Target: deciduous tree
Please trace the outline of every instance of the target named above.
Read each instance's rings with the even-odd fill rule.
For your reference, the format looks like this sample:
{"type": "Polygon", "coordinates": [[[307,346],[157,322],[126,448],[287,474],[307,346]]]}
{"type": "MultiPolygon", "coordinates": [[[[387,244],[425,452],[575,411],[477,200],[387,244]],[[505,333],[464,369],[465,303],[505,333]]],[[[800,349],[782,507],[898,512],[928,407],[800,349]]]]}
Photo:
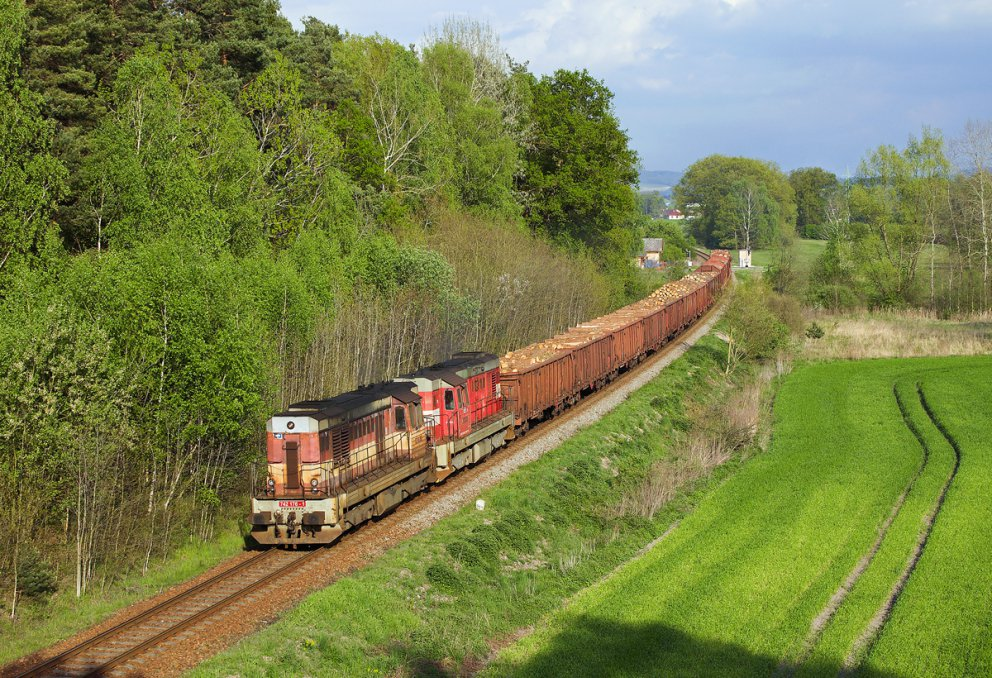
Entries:
{"type": "Polygon", "coordinates": [[[565,240],[572,240],[594,246],[608,244],[611,230],[631,224],[638,209],[633,187],[637,182],[638,155],[629,147],[629,136],[621,128],[613,110],[611,91],[587,72],[558,70],[551,76],[544,76],[533,83],[532,117],[534,124],[534,147],[526,152],[526,170],[517,187],[526,195],[525,218],[534,231],[565,240]]]}
{"type": "Polygon", "coordinates": [[[828,221],[828,201],[832,193],[839,188],[839,182],[835,174],[818,167],[810,167],[793,170],[789,175],[789,181],[795,193],[796,199],[796,230],[800,236],[808,238],[822,238],[821,226],[828,221]]]}
{"type": "Polygon", "coordinates": [[[774,226],[758,233],[757,244],[763,247],[772,246],[781,236],[795,231],[796,208],[794,192],[784,174],[772,163],[749,158],[713,155],[696,162],[687,169],[674,191],[676,204],[689,218],[689,226],[694,236],[701,242],[709,246],[719,246],[726,235],[726,228],[721,225],[721,218],[736,211],[733,204],[740,204],[740,187],[750,185],[755,196],[762,192],[776,205],[774,226]]]}

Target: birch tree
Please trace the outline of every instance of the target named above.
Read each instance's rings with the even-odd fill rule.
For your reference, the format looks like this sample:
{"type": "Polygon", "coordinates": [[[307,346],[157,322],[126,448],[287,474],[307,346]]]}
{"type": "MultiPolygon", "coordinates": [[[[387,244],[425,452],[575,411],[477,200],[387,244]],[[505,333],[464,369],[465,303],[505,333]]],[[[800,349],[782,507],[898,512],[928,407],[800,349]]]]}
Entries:
{"type": "Polygon", "coordinates": [[[990,250],[992,235],[992,121],[969,121],[965,126],[962,136],[953,142],[952,151],[957,167],[963,175],[964,183],[967,188],[967,217],[977,228],[981,257],[980,266],[982,274],[982,284],[981,299],[982,308],[988,308],[990,299],[990,250]]]}

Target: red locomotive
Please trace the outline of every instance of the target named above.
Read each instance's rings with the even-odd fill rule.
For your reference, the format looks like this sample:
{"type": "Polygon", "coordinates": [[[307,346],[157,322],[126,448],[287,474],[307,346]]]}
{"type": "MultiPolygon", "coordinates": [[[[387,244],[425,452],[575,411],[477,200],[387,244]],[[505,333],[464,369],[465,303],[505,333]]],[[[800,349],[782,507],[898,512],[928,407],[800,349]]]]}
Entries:
{"type": "Polygon", "coordinates": [[[267,425],[267,476],[265,488],[252,499],[252,535],[259,544],[289,546],[330,543],[351,527],[390,511],[404,499],[444,479],[457,470],[480,461],[537,421],[557,414],[678,336],[710,307],[730,276],[730,253],[715,250],[695,273],[659,289],[652,296],[501,358],[487,353],[460,353],[443,362],[388,382],[321,400],[299,402],[271,418],[267,425]]]}
{"type": "Polygon", "coordinates": [[[503,445],[513,420],[500,398],[499,361],[496,355],[481,353],[459,353],[451,359],[390,382],[374,385],[325,400],[299,402],[269,420],[267,427],[268,475],[264,491],[253,499],[252,536],[263,545],[325,544],[333,541],[346,530],[376,516],[385,514],[405,499],[468,464],[475,463],[503,445]]]}

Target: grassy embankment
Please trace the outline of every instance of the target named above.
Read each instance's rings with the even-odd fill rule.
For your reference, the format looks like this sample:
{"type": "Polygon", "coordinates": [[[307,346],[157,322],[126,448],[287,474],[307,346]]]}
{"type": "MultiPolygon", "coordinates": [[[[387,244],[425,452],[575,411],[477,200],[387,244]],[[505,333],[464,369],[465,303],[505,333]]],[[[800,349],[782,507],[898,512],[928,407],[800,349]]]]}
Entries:
{"type": "Polygon", "coordinates": [[[925,394],[952,389],[933,408],[972,445],[970,468],[963,462],[922,557],[882,634],[862,668],[862,675],[988,675],[992,643],[990,600],[992,556],[989,552],[990,510],[979,488],[988,486],[992,454],[982,432],[990,420],[992,361],[988,357],[815,364],[798,370],[782,387],[776,400],[774,438],[771,449],[701,501],[697,509],[665,541],[607,581],[584,592],[570,606],[547,617],[535,633],[505,650],[490,668],[491,675],[657,675],[766,675],[788,669],[787,658],[799,661],[801,673],[836,675],[897,583],[949,471],[951,457],[913,399],[915,381],[922,380],[925,394]],[[913,421],[931,450],[925,466],[923,448],[906,421],[913,421]],[[897,383],[906,414],[901,411],[892,386],[897,383]],[[836,595],[846,579],[851,593],[836,595]],[[833,599],[837,615],[824,614],[833,599]]]}
{"type": "MultiPolygon", "coordinates": [[[[740,466],[742,445],[724,466],[709,470],[727,455],[699,451],[721,447],[710,443],[727,432],[695,430],[693,420],[732,421],[730,414],[696,416],[728,398],[736,389],[722,379],[725,345],[708,336],[651,382],[605,417],[482,495],[488,501],[484,513],[468,507],[392,550],[370,566],[314,594],[272,626],[201,666],[194,675],[360,675],[401,672],[419,674],[458,672],[478,666],[491,653],[490,642],[508,637],[560,607],[565,599],[601,578],[665,531],[710,490],[740,466]],[[710,399],[708,405],[692,404],[696,395],[710,399]]],[[[753,389],[749,404],[758,412],[753,389]]]]}
{"type": "Polygon", "coordinates": [[[195,541],[179,549],[168,558],[153,560],[145,574],[137,571],[106,587],[96,583],[80,598],[76,598],[73,591],[66,590],[60,591],[42,605],[22,600],[15,623],[5,614],[0,621],[0,665],[49,646],[104,620],[120,609],[135,602],[151,597],[172,586],[188,580],[242,551],[245,544],[238,520],[219,521],[215,538],[207,542],[195,541]]]}

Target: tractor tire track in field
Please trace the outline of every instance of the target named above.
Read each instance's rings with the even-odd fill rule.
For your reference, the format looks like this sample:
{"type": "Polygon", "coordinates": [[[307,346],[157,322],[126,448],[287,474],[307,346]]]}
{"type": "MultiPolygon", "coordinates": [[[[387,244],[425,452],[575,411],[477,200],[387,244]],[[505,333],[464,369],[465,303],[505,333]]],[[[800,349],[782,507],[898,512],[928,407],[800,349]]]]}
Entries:
{"type": "MultiPolygon", "coordinates": [[[[838,675],[847,676],[855,672],[876,642],[889,618],[899,598],[922,555],[930,536],[937,517],[944,504],[948,492],[957,474],[961,459],[961,451],[957,442],[934,412],[926,397],[921,383],[917,383],[916,388],[921,404],[931,422],[954,451],[954,462],[953,467],[931,509],[925,517],[916,543],[901,574],[894,584],[887,597],[862,634],[853,644],[838,675]]],[[[914,426],[910,427],[921,443],[925,445],[921,436],[914,426]]]]}
{"type": "Polygon", "coordinates": [[[797,653],[793,657],[786,656],[780,663],[774,675],[782,677],[793,677],[797,669],[809,659],[834,616],[840,608],[851,591],[868,568],[881,548],[891,526],[897,517],[911,491],[929,463],[930,451],[929,447],[911,419],[897,388],[893,383],[893,393],[904,422],[922,447],[923,457],[918,468],[894,503],[885,521],[878,527],[875,540],[869,549],[855,565],[841,584],[811,623],[809,631],[797,653]]]}

